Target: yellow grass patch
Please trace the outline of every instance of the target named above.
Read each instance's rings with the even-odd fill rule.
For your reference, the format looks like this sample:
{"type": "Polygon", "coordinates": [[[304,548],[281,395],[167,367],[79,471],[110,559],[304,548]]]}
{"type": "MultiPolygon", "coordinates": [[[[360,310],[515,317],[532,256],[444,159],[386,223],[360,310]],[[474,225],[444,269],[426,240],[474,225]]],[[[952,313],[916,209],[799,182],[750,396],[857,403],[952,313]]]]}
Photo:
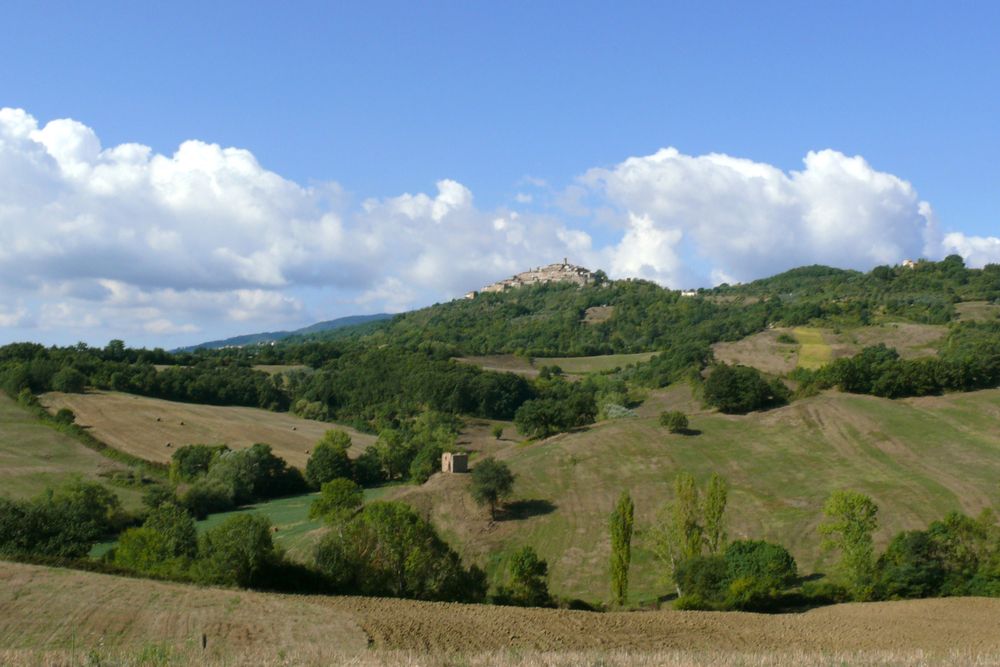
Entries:
{"type": "Polygon", "coordinates": [[[809,369],[818,369],[830,362],[832,358],[832,348],[825,342],[822,331],[818,329],[805,327],[796,327],[793,332],[800,345],[798,357],[798,366],[809,369]]]}

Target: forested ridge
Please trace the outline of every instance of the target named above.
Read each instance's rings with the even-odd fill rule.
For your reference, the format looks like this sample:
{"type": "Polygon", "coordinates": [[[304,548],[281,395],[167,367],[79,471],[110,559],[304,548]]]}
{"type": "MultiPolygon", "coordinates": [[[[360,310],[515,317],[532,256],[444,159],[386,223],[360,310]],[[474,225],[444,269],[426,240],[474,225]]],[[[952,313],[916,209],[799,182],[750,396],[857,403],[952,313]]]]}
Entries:
{"type": "MultiPolygon", "coordinates": [[[[177,353],[130,349],[117,340],[100,349],[81,345],[59,348],[21,342],[0,348],[0,384],[9,392],[81,391],[84,385],[188,402],[289,410],[313,418],[344,421],[374,433],[426,410],[511,420],[526,403],[535,401],[526,412],[548,422],[533,431],[543,434],[585,423],[598,414],[595,395],[628,393],[628,387],[661,387],[712,365],[712,344],[738,340],[772,326],[820,325],[842,328],[896,320],[924,323],[952,323],[956,318],[955,304],[964,300],[996,302],[1000,297],[1000,265],[970,270],[954,255],[940,262],[918,262],[914,267],[877,267],[867,274],[821,266],[803,267],[745,285],[723,286],[686,296],[644,280],[601,281],[585,287],[563,284],[539,285],[436,305],[397,316],[390,323],[352,337],[344,329],[271,345],[177,353]],[[655,351],[653,359],[612,375],[569,384],[557,376],[536,381],[456,363],[452,357],[481,354],[515,354],[527,357],[590,355],[655,351]],[[273,376],[252,368],[259,364],[299,365],[304,368],[273,376]],[[611,315],[602,321],[587,320],[588,310],[599,306],[611,315]]],[[[1000,325],[993,322],[954,322],[936,360],[903,361],[890,350],[873,350],[816,372],[800,372],[797,379],[817,388],[837,386],[844,390],[892,397],[995,386],[1000,380],[1000,325]]]]}

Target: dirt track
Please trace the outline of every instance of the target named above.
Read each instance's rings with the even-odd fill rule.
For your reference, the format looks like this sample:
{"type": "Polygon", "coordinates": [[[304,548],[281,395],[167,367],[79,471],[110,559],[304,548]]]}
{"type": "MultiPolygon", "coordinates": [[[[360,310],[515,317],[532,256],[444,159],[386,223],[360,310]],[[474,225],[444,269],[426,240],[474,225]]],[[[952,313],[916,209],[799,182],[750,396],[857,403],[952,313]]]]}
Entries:
{"type": "Polygon", "coordinates": [[[851,652],[923,652],[940,656],[956,650],[965,654],[1000,656],[1000,600],[975,598],[841,605],[790,615],[660,611],[648,612],[597,613],[344,597],[301,597],[204,588],[0,562],[0,650],[64,650],[69,646],[105,645],[126,648],[157,642],[188,649],[205,634],[215,657],[234,651],[266,659],[292,651],[321,659],[325,651],[359,655],[367,649],[418,651],[422,654],[455,653],[476,654],[510,650],[555,652],[628,650],[633,652],[680,651],[757,654],[803,652],[827,654],[851,652]]]}

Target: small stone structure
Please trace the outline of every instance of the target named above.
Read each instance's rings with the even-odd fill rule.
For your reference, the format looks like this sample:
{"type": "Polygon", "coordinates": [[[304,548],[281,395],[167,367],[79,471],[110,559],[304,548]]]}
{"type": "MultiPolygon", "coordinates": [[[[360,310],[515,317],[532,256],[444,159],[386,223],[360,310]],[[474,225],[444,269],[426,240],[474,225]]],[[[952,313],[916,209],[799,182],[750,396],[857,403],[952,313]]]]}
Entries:
{"type": "Polygon", "coordinates": [[[441,468],[444,473],[464,473],[468,472],[468,455],[465,453],[458,453],[444,452],[442,456],[441,468]]]}

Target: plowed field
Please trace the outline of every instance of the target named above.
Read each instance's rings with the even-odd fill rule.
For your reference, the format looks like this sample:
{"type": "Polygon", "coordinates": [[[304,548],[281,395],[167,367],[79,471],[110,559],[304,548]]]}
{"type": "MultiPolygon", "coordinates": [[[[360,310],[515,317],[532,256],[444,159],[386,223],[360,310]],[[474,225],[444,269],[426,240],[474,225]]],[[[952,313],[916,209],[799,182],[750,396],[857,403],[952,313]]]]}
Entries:
{"type": "Polygon", "coordinates": [[[881,658],[896,656],[896,662],[943,660],[952,664],[993,664],[1000,659],[1000,600],[973,598],[839,605],[793,615],[661,611],[608,613],[514,608],[351,597],[304,597],[204,588],[0,562],[0,662],[44,665],[44,655],[85,657],[91,652],[174,655],[207,664],[456,664],[440,656],[465,655],[457,664],[576,664],[573,655],[590,664],[832,664],[842,661],[893,664],[881,658]],[[483,662],[474,656],[493,656],[483,662]]]}

